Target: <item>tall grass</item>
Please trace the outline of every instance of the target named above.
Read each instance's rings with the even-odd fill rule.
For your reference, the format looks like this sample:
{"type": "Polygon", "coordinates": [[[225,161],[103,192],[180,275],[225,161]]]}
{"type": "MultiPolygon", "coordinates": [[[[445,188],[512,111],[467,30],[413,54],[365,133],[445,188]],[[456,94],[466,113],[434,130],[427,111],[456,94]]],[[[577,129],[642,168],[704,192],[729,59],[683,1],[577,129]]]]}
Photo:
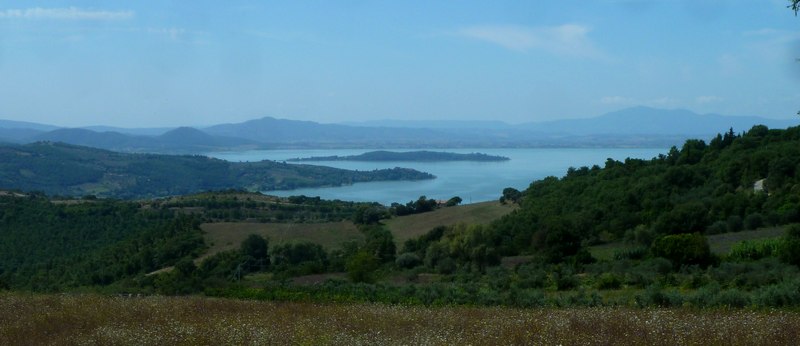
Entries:
{"type": "Polygon", "coordinates": [[[561,309],[451,308],[404,307],[395,305],[284,303],[190,297],[160,297],[126,298],[89,295],[33,295],[0,293],[0,345],[88,344],[145,345],[231,345],[242,344],[359,345],[368,344],[443,345],[462,344],[485,345],[521,344],[658,345],[785,345],[795,343],[800,336],[800,315],[791,312],[769,311],[725,310],[593,308],[561,309]]]}

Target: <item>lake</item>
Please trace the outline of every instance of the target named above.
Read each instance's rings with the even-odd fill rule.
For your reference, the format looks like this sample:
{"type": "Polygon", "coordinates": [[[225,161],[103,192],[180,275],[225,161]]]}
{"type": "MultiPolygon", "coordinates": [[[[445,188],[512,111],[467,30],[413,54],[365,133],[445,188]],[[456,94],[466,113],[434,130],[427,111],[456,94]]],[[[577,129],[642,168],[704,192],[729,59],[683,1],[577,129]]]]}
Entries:
{"type": "MultiPolygon", "coordinates": [[[[496,200],[500,197],[504,188],[509,187],[524,190],[532,181],[549,176],[563,177],[569,167],[591,166],[596,164],[602,167],[607,159],[623,160],[629,158],[649,159],[661,154],[666,154],[668,149],[659,148],[647,149],[638,148],[540,149],[433,149],[439,151],[462,153],[477,152],[508,157],[510,161],[494,162],[468,162],[464,161],[442,162],[379,162],[323,161],[305,163],[355,170],[369,170],[398,167],[411,168],[436,175],[437,179],[421,181],[401,181],[358,183],[353,185],[337,187],[311,188],[262,192],[270,195],[285,196],[297,195],[318,196],[324,199],[335,199],[355,201],[375,201],[387,205],[396,202],[405,204],[423,195],[435,199],[448,199],[454,196],[462,197],[464,203],[471,203],[496,200]]],[[[283,161],[288,159],[318,156],[334,156],[357,155],[373,149],[288,149],[284,150],[262,150],[227,152],[213,152],[205,155],[230,161],[255,161],[266,160],[283,161]]],[[[395,151],[412,151],[401,149],[391,149],[395,151]]]]}

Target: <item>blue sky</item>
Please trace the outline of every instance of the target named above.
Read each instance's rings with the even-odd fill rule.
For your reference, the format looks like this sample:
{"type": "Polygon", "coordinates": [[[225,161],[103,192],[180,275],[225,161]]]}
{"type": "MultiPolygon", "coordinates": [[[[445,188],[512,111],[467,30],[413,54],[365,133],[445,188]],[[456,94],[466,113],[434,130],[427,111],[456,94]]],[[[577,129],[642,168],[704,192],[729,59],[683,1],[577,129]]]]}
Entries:
{"type": "Polygon", "coordinates": [[[242,121],[265,116],[325,122],[356,121],[381,119],[500,120],[512,123],[586,117],[636,105],[689,109],[697,112],[792,118],[800,107],[800,19],[787,9],[788,0],[564,0],[556,1],[6,1],[0,2],[0,118],[71,126],[104,125],[135,127],[201,125],[242,121]]]}

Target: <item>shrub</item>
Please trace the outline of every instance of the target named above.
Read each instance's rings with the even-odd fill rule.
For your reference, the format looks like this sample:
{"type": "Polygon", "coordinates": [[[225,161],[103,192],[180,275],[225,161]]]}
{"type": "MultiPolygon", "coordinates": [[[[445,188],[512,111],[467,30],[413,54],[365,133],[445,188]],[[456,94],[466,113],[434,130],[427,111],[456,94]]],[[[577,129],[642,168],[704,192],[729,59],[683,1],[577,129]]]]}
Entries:
{"type": "Polygon", "coordinates": [[[635,301],[638,306],[643,307],[669,307],[680,306],[683,302],[683,298],[678,292],[672,291],[666,291],[657,286],[651,285],[646,288],[643,292],[635,296],[635,301]]]}
{"type": "Polygon", "coordinates": [[[663,257],[671,261],[674,267],[685,265],[695,264],[703,266],[710,264],[712,258],[709,246],[706,238],[697,233],[691,234],[678,234],[665,236],[656,240],[651,247],[651,250],[655,256],[663,257]]]}
{"type": "Polygon", "coordinates": [[[373,272],[378,268],[379,264],[378,259],[373,255],[365,251],[360,251],[347,260],[346,269],[350,279],[355,282],[371,282],[373,279],[373,272]]]}
{"type": "Polygon", "coordinates": [[[401,268],[408,269],[413,268],[420,265],[422,262],[418,255],[414,253],[403,253],[396,258],[395,262],[397,266],[401,268]]]}
{"type": "Polygon", "coordinates": [[[727,228],[729,232],[738,232],[742,230],[743,228],[743,221],[741,217],[737,215],[733,215],[729,217],[728,218],[726,222],[727,224],[727,228]]]}
{"type": "Polygon", "coordinates": [[[762,226],[763,224],[763,216],[759,213],[754,213],[746,216],[744,220],[744,228],[750,230],[756,229],[762,226]]]}
{"type": "Polygon", "coordinates": [[[796,281],[786,282],[780,284],[767,286],[760,289],[754,292],[754,301],[758,306],[769,307],[793,307],[800,306],[800,283],[796,281]]]}
{"type": "Polygon", "coordinates": [[[597,279],[596,286],[598,289],[605,290],[619,289],[621,286],[621,281],[618,276],[611,273],[602,273],[597,279]]]}
{"type": "Polygon", "coordinates": [[[648,253],[648,248],[641,246],[636,246],[638,247],[615,250],[613,256],[614,260],[625,260],[623,259],[638,260],[643,259],[648,253]]]}
{"type": "Polygon", "coordinates": [[[783,262],[795,265],[800,265],[800,225],[792,225],[787,230],[782,240],[778,249],[778,253],[779,257],[783,262]]]}
{"type": "Polygon", "coordinates": [[[724,221],[716,221],[706,229],[706,233],[709,234],[717,234],[724,233],[728,232],[728,223],[724,221]]]}

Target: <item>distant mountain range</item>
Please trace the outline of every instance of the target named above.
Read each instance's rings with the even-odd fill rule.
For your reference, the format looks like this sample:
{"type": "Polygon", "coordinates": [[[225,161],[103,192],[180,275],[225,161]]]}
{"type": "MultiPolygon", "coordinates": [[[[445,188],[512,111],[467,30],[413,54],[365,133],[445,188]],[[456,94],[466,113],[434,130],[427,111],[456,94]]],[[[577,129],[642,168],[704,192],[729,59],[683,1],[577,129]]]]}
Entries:
{"type": "Polygon", "coordinates": [[[664,147],[681,144],[687,138],[707,139],[730,128],[737,132],[746,131],[758,123],[773,128],[784,128],[798,124],[798,120],[783,120],[749,116],[729,116],[714,114],[699,114],[686,110],[669,110],[644,107],[633,107],[591,118],[512,124],[496,121],[421,121],[381,120],[357,123],[331,124],[266,117],[235,124],[222,124],[201,128],[182,127],[176,128],[135,128],[131,129],[97,126],[82,128],[61,128],[50,125],[16,121],[0,120],[0,142],[17,143],[28,143],[40,141],[60,142],[125,152],[198,153],[220,150],[287,148],[448,148],[529,147],[664,147]]]}

